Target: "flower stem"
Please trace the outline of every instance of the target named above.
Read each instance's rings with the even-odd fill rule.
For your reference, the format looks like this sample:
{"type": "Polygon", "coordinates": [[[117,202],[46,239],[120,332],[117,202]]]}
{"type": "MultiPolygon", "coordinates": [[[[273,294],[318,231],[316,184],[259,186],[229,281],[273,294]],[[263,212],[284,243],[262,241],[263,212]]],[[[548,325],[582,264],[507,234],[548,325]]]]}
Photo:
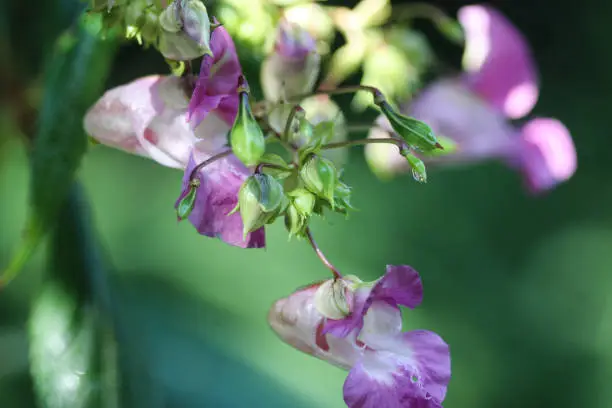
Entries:
{"type": "Polygon", "coordinates": [[[261,174],[264,168],[268,168],[282,170],[287,170],[287,168],[282,166],[271,163],[267,163],[263,162],[265,163],[259,163],[256,167],[254,171],[255,174],[261,174]]]}
{"type": "Polygon", "coordinates": [[[289,140],[289,135],[293,121],[295,118],[298,112],[302,112],[304,111],[302,107],[298,104],[294,105],[289,114],[287,121],[285,125],[283,136],[285,140],[289,140]]]}
{"type": "Polygon", "coordinates": [[[395,138],[387,138],[371,139],[367,138],[365,139],[360,139],[341,142],[331,143],[322,146],[321,149],[331,149],[362,145],[373,144],[394,144],[401,150],[406,147],[405,141],[395,138]]]}
{"type": "Polygon", "coordinates": [[[335,279],[340,279],[343,277],[340,273],[334,266],[326,257],[319,247],[314,239],[309,227],[306,227],[305,233],[308,239],[310,244],[321,261],[332,273],[335,279]]]}
{"type": "Polygon", "coordinates": [[[216,161],[226,157],[233,153],[232,149],[227,150],[215,155],[200,163],[191,171],[189,179],[193,180],[198,171],[212,163],[216,161]]]}
{"type": "Polygon", "coordinates": [[[311,93],[297,96],[294,98],[292,98],[292,101],[300,101],[311,96],[320,95],[338,95],[342,94],[355,93],[361,91],[365,91],[371,93],[374,99],[375,104],[379,104],[385,100],[384,96],[381,91],[377,88],[372,86],[364,85],[356,85],[352,86],[349,86],[337,88],[325,89],[319,89],[311,93]]]}

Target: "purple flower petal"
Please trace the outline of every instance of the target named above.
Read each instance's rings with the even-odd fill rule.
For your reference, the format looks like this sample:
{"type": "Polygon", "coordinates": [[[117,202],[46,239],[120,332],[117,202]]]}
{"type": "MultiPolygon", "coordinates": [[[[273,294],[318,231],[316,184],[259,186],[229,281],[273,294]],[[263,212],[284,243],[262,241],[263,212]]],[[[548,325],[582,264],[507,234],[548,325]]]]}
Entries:
{"type": "Polygon", "coordinates": [[[351,314],[344,319],[336,320],[328,319],[323,330],[324,333],[328,333],[338,337],[345,337],[356,330],[358,331],[363,327],[364,319],[370,308],[377,302],[386,303],[395,307],[400,305],[413,308],[419,305],[422,301],[423,291],[422,283],[417,271],[411,267],[406,265],[394,266],[388,265],[384,276],[371,288],[367,287],[358,288],[354,293],[351,314]]]}
{"type": "Polygon", "coordinates": [[[521,152],[520,165],[525,177],[526,184],[532,193],[538,193],[551,189],[559,183],[567,180],[573,175],[577,167],[577,160],[575,147],[568,129],[560,121],[550,118],[536,118],[526,123],[522,129],[521,139],[523,148],[521,152]]]}
{"type": "Polygon", "coordinates": [[[350,372],[344,385],[344,400],[350,408],[434,408],[441,407],[441,403],[444,399],[447,385],[450,380],[450,353],[447,345],[437,334],[426,331],[413,331],[387,339],[383,347],[366,350],[361,360],[350,372]]]}
{"type": "MultiPolygon", "coordinates": [[[[238,192],[243,182],[251,172],[233,155],[216,161],[202,169],[197,174],[200,184],[196,194],[196,199],[194,207],[189,217],[189,221],[194,225],[200,234],[218,238],[231,245],[243,248],[260,248],[265,247],[265,233],[263,228],[248,234],[243,240],[243,223],[239,213],[228,215],[236,205],[238,200],[238,192]]],[[[197,144],[184,174],[182,191],[179,199],[184,196],[185,192],[189,187],[190,174],[197,164],[209,158],[220,151],[210,152],[199,150],[197,144]]]]}
{"type": "Polygon", "coordinates": [[[532,110],[539,96],[537,74],[528,45],[524,37],[512,23],[498,11],[490,7],[479,5],[472,5],[461,8],[457,16],[465,31],[466,45],[463,61],[464,69],[466,73],[466,82],[472,90],[510,118],[519,118],[524,116],[532,110]]]}
{"type": "Polygon", "coordinates": [[[188,118],[193,128],[197,127],[208,114],[213,110],[230,125],[234,122],[238,109],[238,96],[237,91],[238,79],[242,72],[234,43],[226,29],[221,26],[213,31],[210,44],[214,57],[206,55],[203,58],[197,83],[189,105],[189,110],[188,118]]]}
{"type": "Polygon", "coordinates": [[[443,79],[435,82],[422,91],[409,106],[403,109],[407,114],[428,124],[437,135],[441,135],[452,139],[458,146],[457,152],[432,160],[442,163],[470,162],[474,161],[508,156],[516,147],[516,130],[510,125],[505,117],[471,92],[464,84],[459,81],[451,79],[443,79]]]}

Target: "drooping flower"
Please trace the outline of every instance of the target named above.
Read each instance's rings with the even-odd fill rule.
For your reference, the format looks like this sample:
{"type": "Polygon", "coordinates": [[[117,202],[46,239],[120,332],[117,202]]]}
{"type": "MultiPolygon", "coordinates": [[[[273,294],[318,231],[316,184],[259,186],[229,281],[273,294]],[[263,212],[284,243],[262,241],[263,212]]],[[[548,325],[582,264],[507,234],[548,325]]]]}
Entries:
{"type": "MultiPolygon", "coordinates": [[[[187,123],[188,98],[181,79],[176,77],[149,76],[110,90],[89,110],[84,120],[84,127],[91,136],[103,144],[152,159],[166,166],[185,170],[185,178],[189,177],[194,166],[227,148],[227,135],[231,126],[214,110],[194,129],[187,123]]],[[[237,194],[242,182],[252,173],[232,155],[203,168],[196,174],[200,184],[196,193],[195,204],[189,216],[190,221],[202,235],[217,237],[232,245],[248,248],[264,246],[265,241],[263,228],[242,238],[243,225],[239,214],[228,215],[237,202],[237,194]]]]}
{"type": "MultiPolygon", "coordinates": [[[[459,20],[465,31],[466,45],[463,61],[464,72],[458,77],[440,79],[428,86],[412,101],[400,107],[403,112],[428,124],[436,134],[450,138],[457,143],[457,152],[434,158],[426,158],[429,163],[442,165],[473,162],[490,159],[499,159],[521,172],[530,191],[536,193],[551,189],[572,176],[576,168],[576,152],[571,136],[563,124],[557,120],[548,118],[533,118],[517,129],[509,120],[521,118],[529,113],[537,101],[539,91],[535,65],[524,37],[500,12],[490,7],[477,5],[463,7],[459,12],[459,20]]],[[[374,170],[387,176],[408,170],[409,166],[394,146],[377,144],[366,146],[366,157],[374,170]]],[[[380,116],[370,134],[371,138],[389,137],[390,127],[385,118],[380,116]]]]}
{"type": "Polygon", "coordinates": [[[194,129],[213,111],[230,125],[234,122],[238,111],[238,81],[242,71],[233,40],[225,28],[221,26],[214,29],[211,38],[211,48],[213,56],[205,55],[203,58],[196,86],[189,104],[188,113],[188,119],[194,129]]]}
{"type": "Polygon", "coordinates": [[[282,19],[278,27],[274,50],[263,62],[261,70],[261,81],[265,99],[271,101],[279,101],[310,92],[315,84],[320,68],[320,57],[316,50],[316,44],[314,38],[303,28],[286,20],[282,19]]]}
{"type": "Polygon", "coordinates": [[[364,283],[354,276],[321,282],[297,291],[288,297],[276,302],[269,313],[269,322],[274,331],[286,342],[304,352],[350,371],[344,385],[344,400],[350,408],[439,408],[444,399],[450,376],[450,355],[448,345],[435,333],[424,330],[402,332],[402,320],[399,305],[415,308],[422,301],[422,285],[418,273],[409,266],[388,266],[385,276],[372,283],[364,283]]]}

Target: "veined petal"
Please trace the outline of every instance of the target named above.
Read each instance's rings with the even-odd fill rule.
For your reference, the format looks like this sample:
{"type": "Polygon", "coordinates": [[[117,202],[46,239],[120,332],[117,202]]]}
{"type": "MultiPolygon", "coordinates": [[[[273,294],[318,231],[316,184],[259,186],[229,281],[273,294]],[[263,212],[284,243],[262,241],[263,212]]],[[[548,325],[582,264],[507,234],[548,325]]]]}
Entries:
{"type": "MultiPolygon", "coordinates": [[[[249,176],[250,172],[235,156],[231,155],[211,163],[197,173],[200,184],[197,190],[195,204],[189,216],[189,220],[196,228],[200,234],[218,238],[231,245],[243,248],[260,248],[265,246],[265,232],[263,228],[249,234],[243,239],[243,223],[239,212],[229,215],[238,202],[238,192],[245,179],[249,176]]],[[[189,188],[190,176],[197,163],[201,163],[215,154],[219,153],[223,150],[211,151],[207,150],[208,141],[203,141],[196,144],[184,174],[182,192],[178,200],[185,195],[185,191],[189,188]]]]}
{"type": "Polygon", "coordinates": [[[211,36],[211,49],[214,56],[205,55],[203,58],[197,83],[189,104],[189,120],[194,129],[213,110],[230,125],[234,122],[238,109],[238,96],[237,91],[238,79],[242,72],[234,43],[226,29],[222,26],[215,29],[211,36]]]}
{"type": "Polygon", "coordinates": [[[463,63],[467,81],[472,90],[510,118],[520,118],[530,112],[537,101],[539,94],[537,74],[529,47],[524,37],[512,23],[498,11],[490,7],[479,5],[472,5],[461,8],[458,13],[458,18],[465,31],[466,43],[463,63]]]}
{"type": "Polygon", "coordinates": [[[288,297],[277,301],[270,310],[268,320],[272,328],[281,339],[301,351],[345,369],[349,369],[360,359],[363,349],[358,344],[354,335],[343,338],[338,338],[322,332],[324,318],[315,305],[315,294],[321,283],[318,283],[295,292],[288,297]]]}
{"type": "Polygon", "coordinates": [[[351,371],[344,385],[344,398],[349,408],[440,408],[446,393],[447,384],[450,380],[450,356],[448,347],[444,341],[434,333],[426,331],[414,331],[391,337],[380,337],[380,341],[372,349],[370,343],[361,360],[351,371]]]}
{"type": "Polygon", "coordinates": [[[186,124],[185,118],[187,98],[183,92],[179,78],[156,76],[150,76],[138,79],[128,84],[107,91],[97,103],[89,110],[84,119],[85,130],[93,137],[102,143],[128,152],[151,158],[163,165],[176,168],[185,168],[191,147],[196,137],[186,124]]]}
{"type": "Polygon", "coordinates": [[[575,147],[568,129],[560,121],[550,118],[536,118],[528,122],[523,126],[521,136],[522,147],[520,159],[520,165],[524,175],[527,186],[532,193],[542,192],[550,189],[570,178],[577,169],[577,160],[575,147]]]}

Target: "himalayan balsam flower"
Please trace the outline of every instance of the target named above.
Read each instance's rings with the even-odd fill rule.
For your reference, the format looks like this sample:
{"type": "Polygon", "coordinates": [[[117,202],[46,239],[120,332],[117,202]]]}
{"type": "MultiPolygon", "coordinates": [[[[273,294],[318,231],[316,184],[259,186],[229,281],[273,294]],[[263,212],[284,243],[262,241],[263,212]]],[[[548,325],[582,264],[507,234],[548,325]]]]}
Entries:
{"type": "MultiPolygon", "coordinates": [[[[201,74],[212,82],[218,73],[222,81],[231,76],[236,78],[233,88],[227,87],[226,95],[217,87],[211,98],[225,103],[207,104],[210,108],[202,115],[200,111],[198,126],[190,126],[187,120],[189,101],[182,79],[175,77],[151,76],[138,79],[130,83],[107,91],[85,116],[84,127],[89,134],[101,143],[131,153],[150,158],[165,166],[185,170],[186,181],[195,165],[226,149],[227,135],[233,122],[231,111],[237,111],[237,106],[232,106],[228,101],[235,100],[237,79],[241,72],[231,40],[225,33],[219,37],[212,36],[211,47],[227,57],[211,64],[202,64],[206,70],[201,74]]],[[[228,216],[237,202],[237,193],[241,184],[252,173],[231,154],[197,172],[197,179],[201,182],[196,194],[195,205],[188,219],[202,235],[217,237],[230,244],[241,247],[263,247],[265,243],[264,230],[260,229],[242,238],[243,227],[239,212],[228,216]]],[[[206,97],[201,97],[202,104],[207,103],[206,97]]]]}
{"type": "Polygon", "coordinates": [[[422,284],[418,273],[409,266],[388,266],[385,276],[372,283],[364,283],[354,276],[321,282],[297,291],[288,297],[276,302],[269,313],[269,321],[274,331],[286,342],[300,350],[349,371],[344,387],[344,399],[349,408],[439,408],[444,399],[451,374],[450,367],[450,353],[447,344],[435,333],[424,330],[402,332],[402,320],[399,305],[413,308],[419,305],[422,299],[422,284]]]}
{"type": "MultiPolygon", "coordinates": [[[[529,190],[534,193],[549,190],[572,176],[576,168],[576,151],[569,132],[561,122],[550,118],[534,118],[518,129],[509,120],[521,118],[529,113],[537,101],[539,91],[535,66],[526,41],[519,31],[500,13],[492,8],[478,5],[463,7],[459,12],[459,20],[465,31],[466,45],[463,60],[464,73],[458,77],[440,79],[426,88],[410,103],[402,107],[403,112],[428,124],[436,134],[450,138],[458,144],[457,152],[439,157],[426,159],[431,163],[440,164],[467,163],[494,158],[502,160],[522,173],[529,190]]],[[[388,176],[408,169],[407,163],[394,146],[378,144],[367,146],[366,153],[368,161],[375,171],[388,176]]],[[[375,138],[388,137],[389,125],[382,115],[368,137],[375,138]]]]}

